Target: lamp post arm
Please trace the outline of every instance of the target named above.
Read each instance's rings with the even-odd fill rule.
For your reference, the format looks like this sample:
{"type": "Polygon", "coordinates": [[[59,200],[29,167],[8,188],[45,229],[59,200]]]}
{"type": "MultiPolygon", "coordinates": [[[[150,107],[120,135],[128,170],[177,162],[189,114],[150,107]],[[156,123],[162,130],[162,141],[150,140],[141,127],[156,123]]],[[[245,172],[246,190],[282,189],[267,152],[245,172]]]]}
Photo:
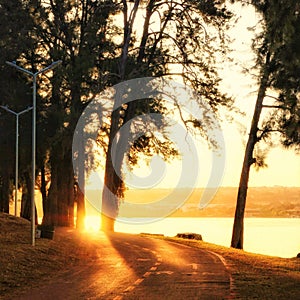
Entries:
{"type": "Polygon", "coordinates": [[[7,111],[8,112],[14,114],[16,116],[17,116],[21,115],[31,110],[32,109],[34,108],[31,106],[22,111],[18,112],[16,112],[10,109],[6,106],[0,105],[0,107],[7,111]]]}
{"type": "Polygon", "coordinates": [[[17,65],[15,62],[12,62],[6,61],[6,65],[7,64],[19,70],[20,71],[25,73],[31,76],[35,75],[34,74],[34,73],[17,65]]]}
{"type": "Polygon", "coordinates": [[[33,74],[36,76],[49,70],[53,69],[62,63],[62,62],[63,61],[59,60],[52,63],[52,64],[42,69],[35,73],[33,74]]]}
{"type": "Polygon", "coordinates": [[[16,114],[21,115],[33,109],[33,107],[31,106],[22,111],[16,114]]]}
{"type": "Polygon", "coordinates": [[[18,113],[10,109],[6,106],[0,105],[0,107],[10,113],[14,114],[16,117],[18,114],[18,113]]]}
{"type": "Polygon", "coordinates": [[[45,72],[51,69],[53,69],[62,63],[62,60],[59,60],[52,63],[52,64],[40,70],[35,73],[32,72],[28,70],[17,65],[16,62],[5,61],[7,62],[5,63],[19,70],[20,71],[25,73],[33,77],[45,72]]]}

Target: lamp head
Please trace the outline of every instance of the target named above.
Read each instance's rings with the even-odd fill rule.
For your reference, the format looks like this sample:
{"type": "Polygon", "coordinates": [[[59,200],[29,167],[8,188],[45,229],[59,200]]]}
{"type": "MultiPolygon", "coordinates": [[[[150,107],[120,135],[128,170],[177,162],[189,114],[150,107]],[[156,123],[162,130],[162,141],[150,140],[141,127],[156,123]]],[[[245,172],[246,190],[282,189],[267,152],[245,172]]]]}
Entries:
{"type": "Polygon", "coordinates": [[[62,60],[60,60],[53,62],[51,65],[52,67],[60,65],[62,62],[62,60]]]}

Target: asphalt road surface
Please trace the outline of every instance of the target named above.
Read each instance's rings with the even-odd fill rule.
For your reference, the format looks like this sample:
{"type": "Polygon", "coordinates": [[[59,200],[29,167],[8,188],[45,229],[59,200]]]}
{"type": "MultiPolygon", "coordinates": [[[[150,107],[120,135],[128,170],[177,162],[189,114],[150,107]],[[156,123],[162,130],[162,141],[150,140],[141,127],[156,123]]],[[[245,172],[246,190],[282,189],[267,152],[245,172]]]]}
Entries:
{"type": "Polygon", "coordinates": [[[44,286],[32,290],[18,299],[23,300],[36,300],[97,299],[119,300],[124,299],[231,299],[231,278],[222,258],[213,253],[182,245],[148,237],[116,233],[108,235],[96,233],[90,242],[94,254],[91,260],[87,263],[69,270],[65,275],[44,286]]]}

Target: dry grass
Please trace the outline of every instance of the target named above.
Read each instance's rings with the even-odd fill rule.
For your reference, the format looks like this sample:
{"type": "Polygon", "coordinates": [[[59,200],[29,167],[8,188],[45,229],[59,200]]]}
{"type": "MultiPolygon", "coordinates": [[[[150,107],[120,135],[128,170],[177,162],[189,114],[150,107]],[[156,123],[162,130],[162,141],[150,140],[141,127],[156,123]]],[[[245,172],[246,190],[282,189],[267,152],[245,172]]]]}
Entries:
{"type": "Polygon", "coordinates": [[[59,233],[60,229],[56,230],[54,240],[40,239],[36,239],[36,243],[35,247],[31,246],[30,231],[30,222],[21,218],[16,218],[8,214],[0,213],[0,299],[8,299],[22,290],[41,285],[43,283],[54,279],[59,276],[63,275],[71,266],[82,263],[89,258],[89,254],[81,241],[81,235],[75,234],[74,230],[63,229],[69,234],[63,236],[59,233]]]}

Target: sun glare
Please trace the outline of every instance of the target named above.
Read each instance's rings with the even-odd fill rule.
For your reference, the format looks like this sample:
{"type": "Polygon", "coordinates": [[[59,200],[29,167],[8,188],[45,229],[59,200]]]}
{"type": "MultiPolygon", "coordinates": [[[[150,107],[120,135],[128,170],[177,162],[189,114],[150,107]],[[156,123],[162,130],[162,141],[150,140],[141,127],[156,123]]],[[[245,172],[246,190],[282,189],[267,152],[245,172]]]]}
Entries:
{"type": "Polygon", "coordinates": [[[100,229],[100,216],[88,215],[85,218],[85,229],[88,231],[93,231],[91,232],[99,231],[100,229]]]}

